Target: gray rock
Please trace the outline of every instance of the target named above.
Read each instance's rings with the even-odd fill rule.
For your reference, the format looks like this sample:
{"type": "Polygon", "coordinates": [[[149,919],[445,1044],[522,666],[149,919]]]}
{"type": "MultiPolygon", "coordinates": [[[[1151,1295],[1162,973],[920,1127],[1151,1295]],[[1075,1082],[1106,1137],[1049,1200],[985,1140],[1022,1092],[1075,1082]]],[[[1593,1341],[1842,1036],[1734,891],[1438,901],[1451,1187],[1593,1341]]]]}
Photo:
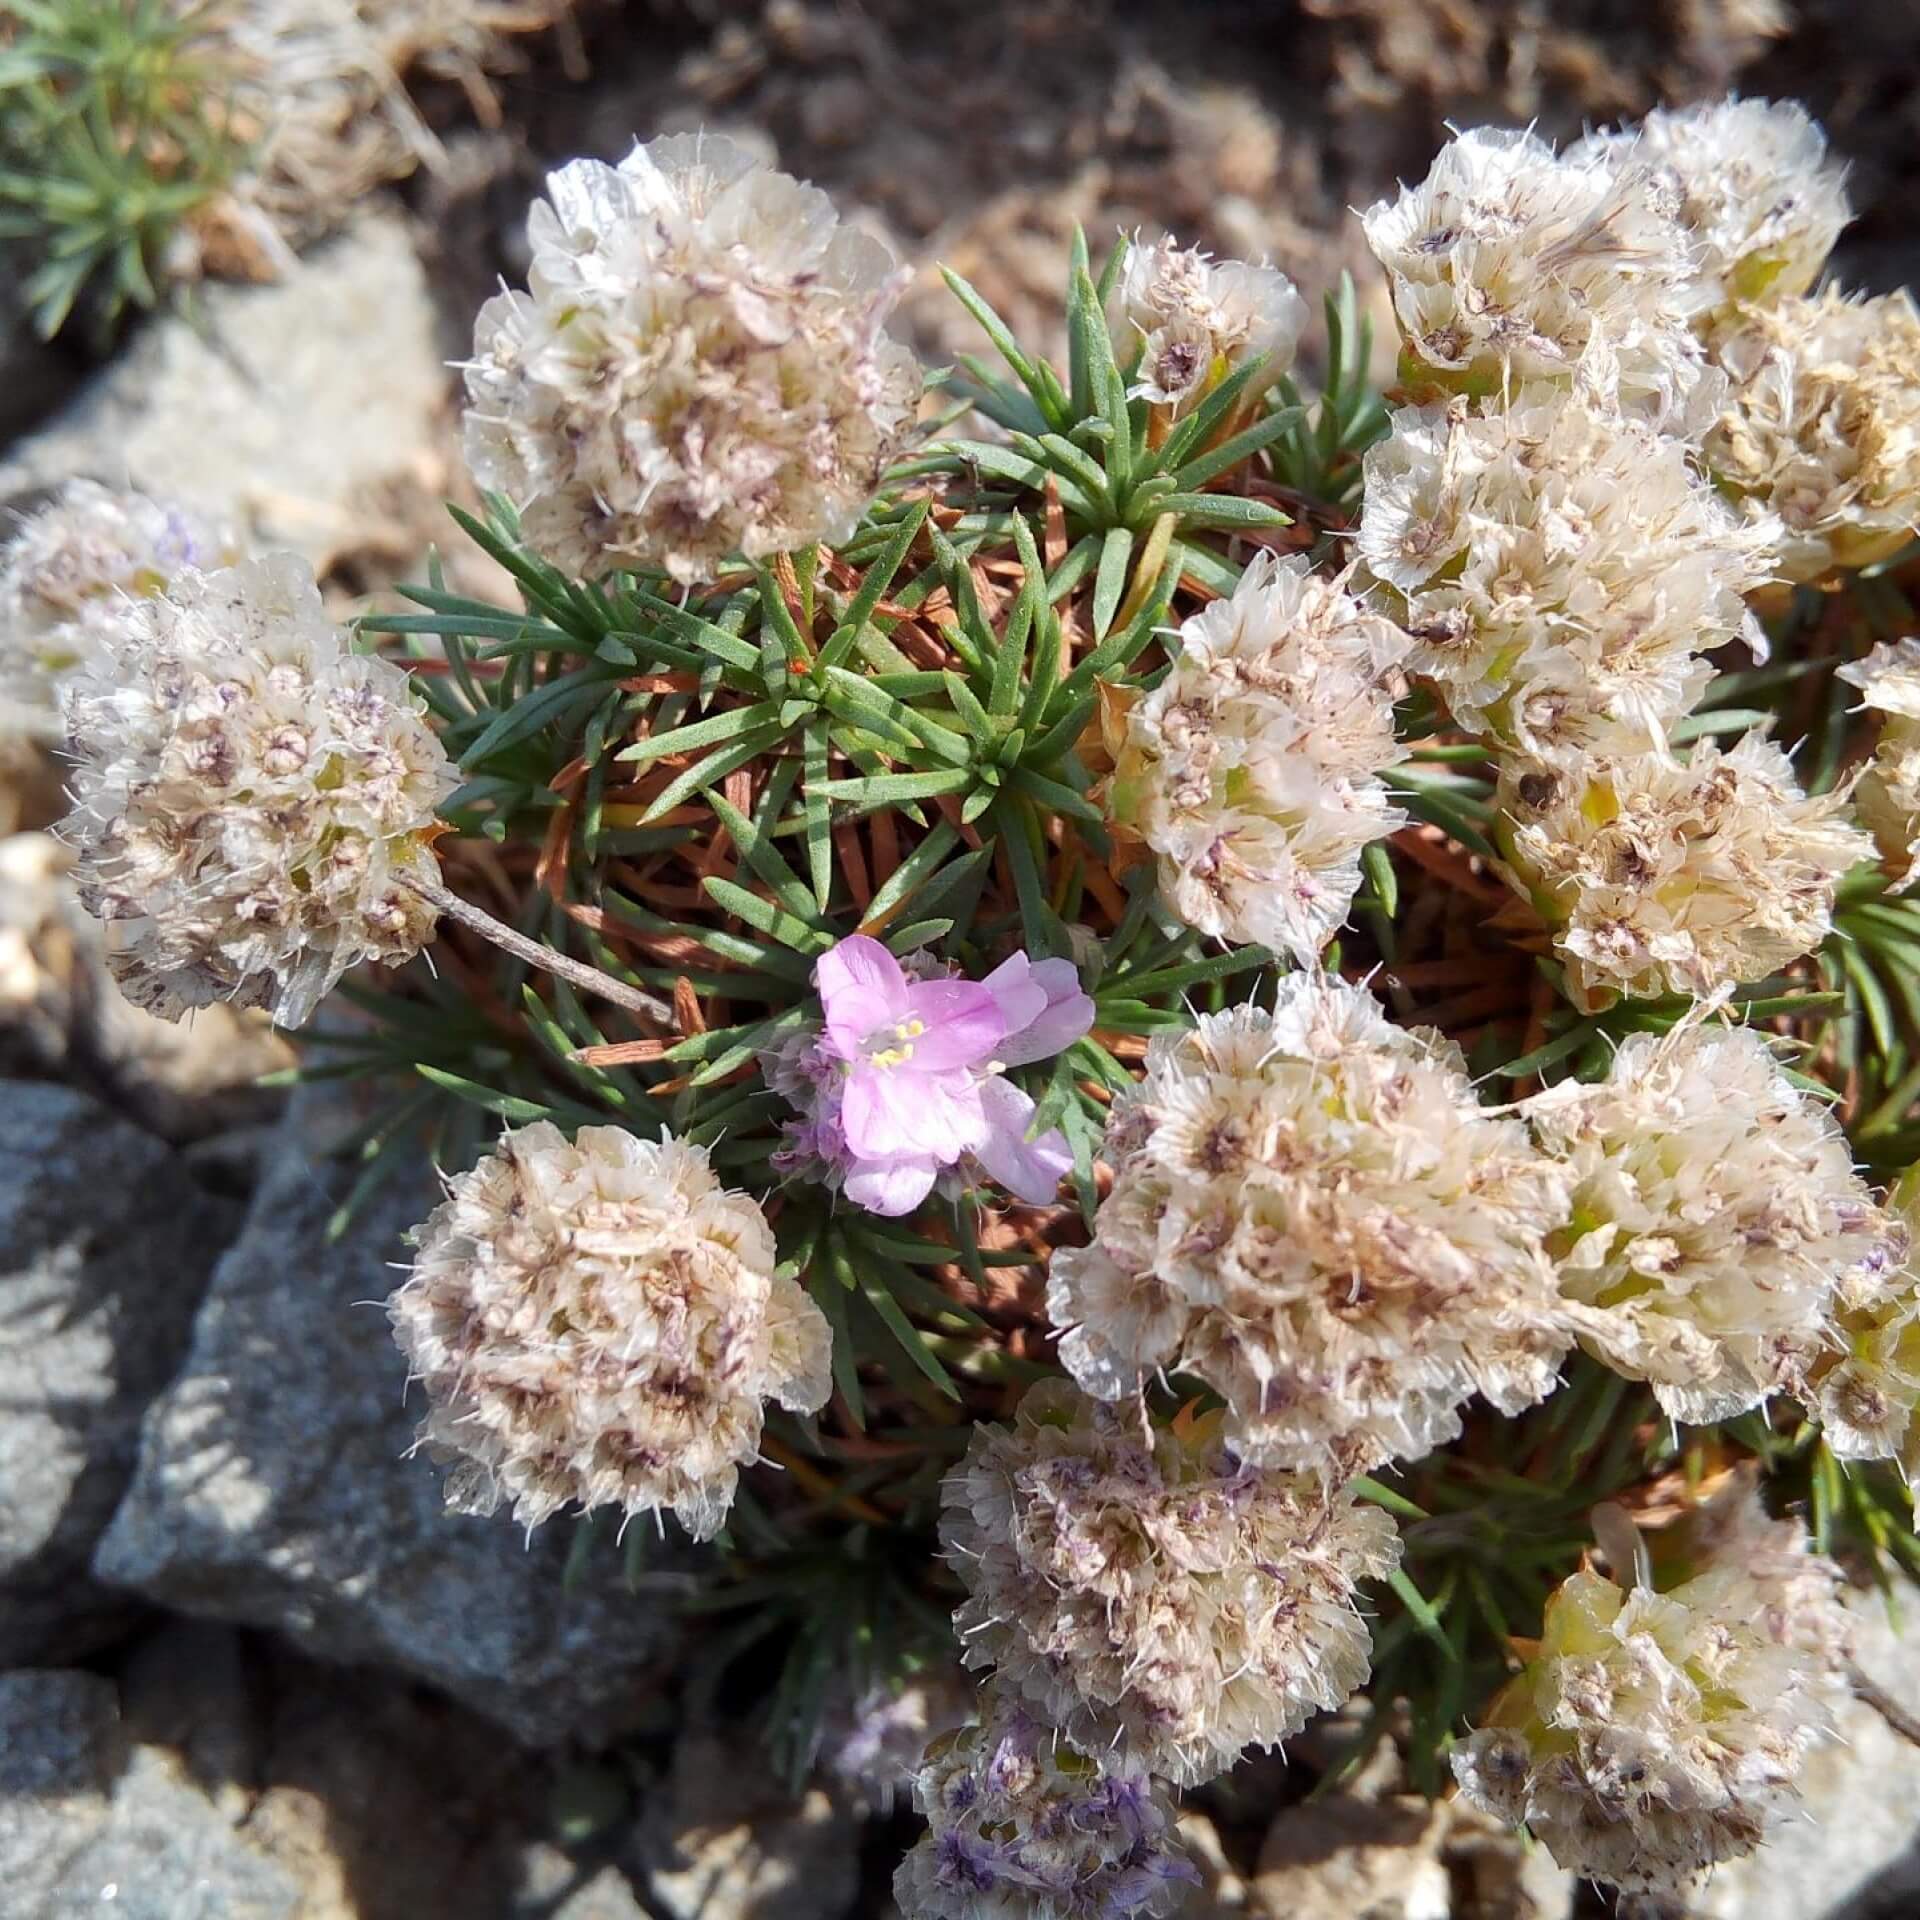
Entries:
{"type": "Polygon", "coordinates": [[[103,1911],[132,1920],[292,1920],[300,1905],[299,1885],[279,1865],[258,1853],[169,1756],[158,1749],[127,1744],[118,1722],[114,1687],[106,1680],[70,1671],[27,1671],[0,1675],[0,1897],[9,1920],[96,1920],[103,1911]]]}
{"type": "Polygon", "coordinates": [[[127,1610],[126,1598],[97,1589],[85,1578],[91,1553],[132,1475],[142,1414],[178,1366],[211,1265],[236,1222],[236,1209],[197,1187],[174,1152],[78,1093],[52,1085],[0,1082],[0,1665],[72,1657],[108,1636],[127,1610]]]}
{"type": "Polygon", "coordinates": [[[458,1516],[442,1508],[438,1469],[410,1452],[419,1407],[407,1408],[405,1370],[381,1309],[406,1228],[423,1218],[434,1197],[425,1168],[395,1177],[336,1244],[325,1237],[340,1178],[309,1147],[309,1109],[298,1101],[275,1143],[245,1228],[214,1274],[180,1376],[146,1416],[138,1472],[96,1555],[96,1575],[187,1613],[279,1629],[323,1659],[392,1667],[436,1685],[532,1744],[607,1737],[641,1719],[673,1634],[662,1594],[630,1590],[605,1549],[571,1583],[564,1578],[571,1534],[563,1522],[529,1537],[506,1520],[458,1516]]]}

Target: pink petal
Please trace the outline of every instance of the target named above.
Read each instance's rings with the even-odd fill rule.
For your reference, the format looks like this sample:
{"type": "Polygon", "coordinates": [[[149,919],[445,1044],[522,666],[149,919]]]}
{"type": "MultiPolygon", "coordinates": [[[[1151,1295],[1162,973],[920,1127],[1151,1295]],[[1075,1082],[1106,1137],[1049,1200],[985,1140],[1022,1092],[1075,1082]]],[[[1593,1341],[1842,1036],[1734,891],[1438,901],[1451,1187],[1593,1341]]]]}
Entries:
{"type": "Polygon", "coordinates": [[[909,985],[907,993],[906,1019],[920,1023],[923,1030],[912,1038],[912,1067],[916,1072],[939,1073],[981,1065],[994,1057],[1007,1029],[996,997],[981,983],[950,979],[909,985]]]}
{"type": "Polygon", "coordinates": [[[821,997],[827,1028],[842,1053],[851,1058],[869,1034],[904,1017],[909,987],[898,962],[881,943],[867,936],[855,935],[842,940],[815,962],[814,980],[821,997]]]}
{"type": "Polygon", "coordinates": [[[1009,1035],[1017,1035],[1046,1010],[1048,995],[1043,985],[1034,977],[1037,971],[1026,952],[1022,949],[1011,956],[980,983],[994,995],[1001,1008],[1009,1035]]]}
{"type": "Polygon", "coordinates": [[[949,1166],[975,1146],[988,1129],[978,1090],[969,1074],[933,1075],[908,1070],[857,1066],[846,1083],[840,1117],[849,1150],[859,1160],[882,1160],[926,1156],[949,1166]]]}
{"type": "Polygon", "coordinates": [[[865,1162],[849,1172],[843,1183],[844,1194],[857,1205],[877,1214],[894,1217],[913,1212],[930,1193],[939,1169],[932,1160],[905,1160],[894,1162],[865,1162]]]}
{"type": "Polygon", "coordinates": [[[1060,1180],[1073,1166],[1072,1154],[1063,1134],[1054,1128],[1031,1142],[1025,1136],[1035,1111],[1035,1103],[1017,1087],[996,1075],[981,1085],[981,1097],[987,1120],[987,1135],[973,1153],[991,1176],[1017,1198],[1029,1204],[1042,1205],[1055,1198],[1060,1180]]]}
{"type": "Polygon", "coordinates": [[[1081,989],[1078,972],[1068,959],[1054,958],[1029,965],[1028,984],[1041,993],[1044,1003],[1021,1024],[1009,1019],[1009,1034],[995,1055],[1002,1065],[1025,1065],[1061,1052],[1091,1029],[1095,1012],[1094,1000],[1081,989]]]}

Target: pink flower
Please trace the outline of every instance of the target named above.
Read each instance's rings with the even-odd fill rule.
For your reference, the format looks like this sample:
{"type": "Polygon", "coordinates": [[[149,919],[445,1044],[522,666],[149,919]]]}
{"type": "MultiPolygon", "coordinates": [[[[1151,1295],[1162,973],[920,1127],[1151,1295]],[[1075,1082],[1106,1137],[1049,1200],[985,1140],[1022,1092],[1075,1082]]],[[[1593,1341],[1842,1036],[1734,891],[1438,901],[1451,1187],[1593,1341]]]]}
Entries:
{"type": "Polygon", "coordinates": [[[876,1213],[897,1217],[918,1208],[943,1173],[970,1159],[1017,1196],[1035,1205],[1050,1200],[1073,1161],[1058,1131],[1027,1139],[1035,1104],[998,1070],[1041,1060],[1072,1044],[1092,1024],[1093,1008],[1070,962],[1014,955],[982,983],[949,977],[913,979],[880,942],[858,934],[840,942],[816,963],[815,980],[823,1003],[824,1029],[794,1057],[770,1063],[769,1080],[805,1111],[780,1159],[785,1169],[822,1165],[852,1201],[876,1213]]]}

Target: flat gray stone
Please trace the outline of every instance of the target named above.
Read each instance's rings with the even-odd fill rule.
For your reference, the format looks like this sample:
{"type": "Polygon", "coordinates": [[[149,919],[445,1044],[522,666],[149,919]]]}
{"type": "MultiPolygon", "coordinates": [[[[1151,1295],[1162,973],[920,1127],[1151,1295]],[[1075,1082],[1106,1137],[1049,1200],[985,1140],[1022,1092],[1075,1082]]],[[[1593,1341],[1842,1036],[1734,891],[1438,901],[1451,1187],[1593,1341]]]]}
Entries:
{"type": "Polygon", "coordinates": [[[405,1254],[401,1234],[430,1210],[434,1189],[424,1167],[395,1177],[336,1244],[325,1238],[345,1172],[317,1158],[309,1142],[311,1107],[299,1100],[272,1146],[244,1231],[216,1269],[177,1380],[148,1412],[135,1478],[95,1557],[97,1577],[187,1613],[277,1629],[321,1659],[394,1668],[440,1688],[532,1744],[608,1737],[640,1721],[676,1634],[662,1593],[630,1591],[606,1547],[571,1584],[563,1578],[573,1530],[560,1521],[529,1538],[508,1520],[456,1516],[443,1508],[439,1469],[424,1456],[408,1457],[420,1407],[406,1405],[406,1372],[381,1306],[405,1254]]]}
{"type": "Polygon", "coordinates": [[[110,1637],[127,1611],[126,1597],[97,1589],[86,1577],[92,1551],[132,1476],[142,1415],[184,1355],[196,1306],[218,1253],[238,1222],[234,1205],[199,1189],[176,1153],[81,1094],[53,1085],[0,1081],[0,1666],[72,1657],[110,1637]]]}

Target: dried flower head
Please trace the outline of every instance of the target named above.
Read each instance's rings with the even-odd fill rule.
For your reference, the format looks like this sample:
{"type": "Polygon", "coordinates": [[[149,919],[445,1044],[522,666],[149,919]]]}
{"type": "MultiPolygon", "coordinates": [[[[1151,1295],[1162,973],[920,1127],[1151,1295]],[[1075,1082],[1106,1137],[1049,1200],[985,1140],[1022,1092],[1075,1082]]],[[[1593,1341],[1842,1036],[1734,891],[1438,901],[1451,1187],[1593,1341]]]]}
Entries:
{"type": "Polygon", "coordinates": [[[1920,638],[1879,643],[1865,658],[1840,666],[1837,676],[1862,690],[1862,705],[1880,715],[1880,732],[1873,758],[1854,788],[1855,812],[1861,824],[1871,832],[1894,889],[1906,887],[1920,874],[1920,638]]]}
{"type": "Polygon", "coordinates": [[[1572,158],[1600,157],[1620,165],[1651,164],[1678,198],[1680,222],[1696,243],[1698,274],[1718,303],[1763,301],[1802,294],[1814,285],[1851,213],[1845,189],[1845,167],[1830,160],[1824,132],[1798,103],[1731,98],[1681,109],[1655,108],[1637,126],[1590,136],[1569,150],[1572,158]]]}
{"type": "Polygon", "coordinates": [[[186,570],[158,597],[125,600],[65,689],[73,810],[64,829],[77,849],[80,892],[90,911],[123,929],[108,963],[130,1000],[169,1019],[217,1000],[271,1008],[279,1025],[300,1026],[348,967],[368,960],[397,966],[430,938],[435,916],[407,881],[434,877],[435,808],[457,784],[453,768],[398,667],[351,651],[325,613],[310,569],[287,554],[208,574],[186,570]]]}
{"type": "Polygon", "coordinates": [[[1552,928],[1570,997],[1586,1011],[1604,1007],[1621,995],[1644,997],[1670,993],[1705,997],[1729,985],[1757,980],[1817,948],[1830,930],[1835,887],[1841,875],[1872,853],[1871,841],[1848,820],[1845,792],[1803,795],[1780,748],[1751,732],[1727,751],[1704,739],[1683,756],[1659,750],[1596,757],[1567,771],[1517,758],[1503,767],[1497,799],[1502,812],[1499,835],[1510,878],[1552,928]]]}
{"type": "Polygon", "coordinates": [[[413,1274],[388,1303],[395,1334],[431,1401],[421,1439],[458,1463],[446,1486],[449,1505],[484,1514],[508,1503],[521,1524],[533,1527],[572,1501],[584,1512],[611,1505],[628,1514],[671,1509],[694,1538],[709,1538],[727,1517],[740,1467],[756,1459],[767,1399],[800,1411],[817,1411],[830,1393],[828,1323],[795,1279],[778,1273],[774,1236],[757,1202],[720,1184],[702,1148],[673,1137],[646,1142],[615,1126],[582,1127],[571,1144],[551,1122],[509,1131],[474,1169],[447,1181],[447,1198],[418,1231],[413,1274]]]}
{"type": "Polygon", "coordinates": [[[1404,619],[1415,645],[1407,665],[1437,684],[1458,724],[1544,759],[1573,762],[1598,749],[1654,742],[1697,701],[1712,673],[1704,654],[1737,638],[1764,655],[1764,636],[1742,598],[1770,575],[1770,529],[1762,517],[1745,522],[1698,474],[1683,443],[1574,390],[1536,389],[1504,408],[1455,402],[1396,412],[1391,434],[1365,455],[1365,505],[1356,547],[1365,567],[1404,598],[1404,619]]]}
{"type": "Polygon", "coordinates": [[[1768,1520],[1737,1481],[1738,1509],[1708,1513],[1692,1575],[1663,1593],[1584,1570],[1569,1578],[1549,1601],[1538,1652],[1491,1706],[1482,1727],[1453,1751],[1453,1770],[1466,1797],[1498,1818],[1529,1827],[1563,1868],[1635,1892],[1676,1895],[1714,1864],[1749,1852],[1796,1810],[1799,1777],[1806,1755],[1832,1735],[1836,1661],[1847,1638],[1832,1566],[1812,1554],[1803,1527],[1768,1520]]]}
{"type": "Polygon", "coordinates": [[[1181,626],[1179,655],[1158,687],[1130,712],[1107,802],[1116,819],[1142,836],[1157,856],[1161,896],[1186,924],[1222,940],[1261,943],[1311,965],[1344,921],[1361,880],[1361,850],[1404,823],[1378,773],[1404,756],[1394,736],[1392,671],[1407,649],[1406,636],[1347,592],[1343,581],[1321,579],[1300,559],[1265,552],[1251,561],[1231,596],[1213,601],[1181,626]]]}
{"type": "Polygon", "coordinates": [[[476,479],[514,499],[530,543],[561,568],[594,578],[623,567],[660,567],[684,582],[713,577],[729,554],[757,558],[849,534],[912,422],[922,382],[918,364],[882,328],[904,282],[884,244],[839,222],[828,197],[710,134],[665,137],[637,149],[617,168],[581,159],[554,173],[530,217],[530,292],[499,294],[481,309],[467,378],[466,452],[476,479]]]}
{"type": "MultiPolygon", "coordinates": [[[[1119,320],[1142,339],[1142,351],[1132,392],[1177,414],[1245,366],[1264,358],[1265,364],[1239,402],[1243,407],[1287,373],[1307,318],[1306,305],[1290,279],[1271,265],[1212,260],[1203,250],[1178,247],[1169,239],[1143,246],[1136,238],[1127,254],[1116,297],[1119,320]]],[[[1116,342],[1125,341],[1125,332],[1116,328],[1116,342]]]]}
{"type": "Polygon", "coordinates": [[[1358,1582],[1390,1575],[1400,1559],[1397,1532],[1386,1514],[1310,1477],[1259,1470],[1243,1463],[1221,1439],[1219,1414],[1147,1431],[1139,1415],[1089,1401],[1065,1381],[1050,1380],[1030,1388],[1011,1427],[977,1427],[965,1462],[944,1484],[943,1536],[951,1563],[971,1596],[955,1616],[969,1667],[991,1666],[1036,1716],[1090,1754],[1121,1752],[1181,1787],[1224,1772],[1251,1746],[1271,1747],[1300,1730],[1316,1711],[1337,1709],[1368,1677],[1371,1636],[1354,1597],[1358,1582]]]}
{"type": "Polygon", "coordinates": [[[945,1663],[889,1683],[881,1680],[838,1700],[824,1718],[817,1765],[844,1785],[864,1807],[890,1815],[896,1796],[910,1790],[930,1741],[971,1721],[975,1712],[977,1688],[957,1664],[945,1663]]]}
{"type": "Polygon", "coordinates": [[[47,505],[23,517],[0,552],[0,704],[38,718],[40,731],[57,738],[58,686],[98,648],[101,636],[118,621],[124,597],[158,595],[184,568],[211,569],[233,559],[232,542],[191,514],[133,491],[114,491],[87,479],[69,481],[47,505]]]}
{"type": "Polygon", "coordinates": [[[944,1736],[931,1744],[915,1783],[914,1798],[930,1829],[907,1855],[896,1874],[893,1891],[904,1920],[1147,1920],[1176,1912],[1197,1876],[1178,1847],[1167,1793],[1139,1764],[1114,1756],[1086,1757],[990,1688],[982,1705],[982,1722],[944,1736]]]}
{"type": "Polygon", "coordinates": [[[1606,351],[1607,385],[1622,403],[1665,424],[1688,418],[1708,368],[1691,323],[1704,298],[1672,188],[1653,168],[1579,150],[1560,157],[1533,133],[1480,129],[1457,136],[1442,149],[1424,182],[1368,209],[1361,219],[1369,245],[1388,273],[1410,377],[1456,392],[1488,394],[1542,380],[1564,385],[1596,344],[1606,351]]]}
{"type": "Polygon", "coordinates": [[[1477,1390],[1510,1413],[1546,1395],[1566,1346],[1543,1238],[1566,1217],[1563,1178],[1535,1149],[1522,1122],[1481,1109],[1457,1048],[1434,1032],[1396,1027],[1366,991],[1313,973],[1281,978],[1274,1012],[1244,1005],[1150,1043],[1143,1083],[1112,1110],[1104,1152],[1116,1174],[1088,1247],[1054,1253],[1047,1298],[1067,1370],[1092,1394],[1117,1400],[1159,1369],[1194,1374],[1227,1401],[1226,1441],[1252,1463],[1348,1473],[1388,1458],[1419,1456],[1459,1431],[1458,1407],[1477,1390]]]}
{"type": "Polygon", "coordinates": [[[1594,1355],[1626,1377],[1649,1381],[1661,1406],[1676,1418],[1695,1423],[1732,1418],[1757,1406],[1783,1383],[1782,1342],[1823,1325],[1839,1290],[1887,1273],[1898,1264],[1901,1238],[1854,1169],[1846,1140],[1826,1108],[1794,1086],[1759,1032],[1695,1021],[1662,1035],[1632,1034],[1622,1043],[1604,1082],[1562,1082],[1526,1104],[1538,1140],[1564,1165],[1572,1187],[1572,1219],[1553,1240],[1568,1320],[1594,1355]]]}
{"type": "Polygon", "coordinates": [[[1715,352],[1734,382],[1718,419],[1704,438],[1703,456],[1723,489],[1783,524],[1778,570],[1793,581],[1819,581],[1839,569],[1858,569],[1899,550],[1920,523],[1920,312],[1907,292],[1850,300],[1831,287],[1821,294],[1741,311],[1714,335],[1715,352]]]}

